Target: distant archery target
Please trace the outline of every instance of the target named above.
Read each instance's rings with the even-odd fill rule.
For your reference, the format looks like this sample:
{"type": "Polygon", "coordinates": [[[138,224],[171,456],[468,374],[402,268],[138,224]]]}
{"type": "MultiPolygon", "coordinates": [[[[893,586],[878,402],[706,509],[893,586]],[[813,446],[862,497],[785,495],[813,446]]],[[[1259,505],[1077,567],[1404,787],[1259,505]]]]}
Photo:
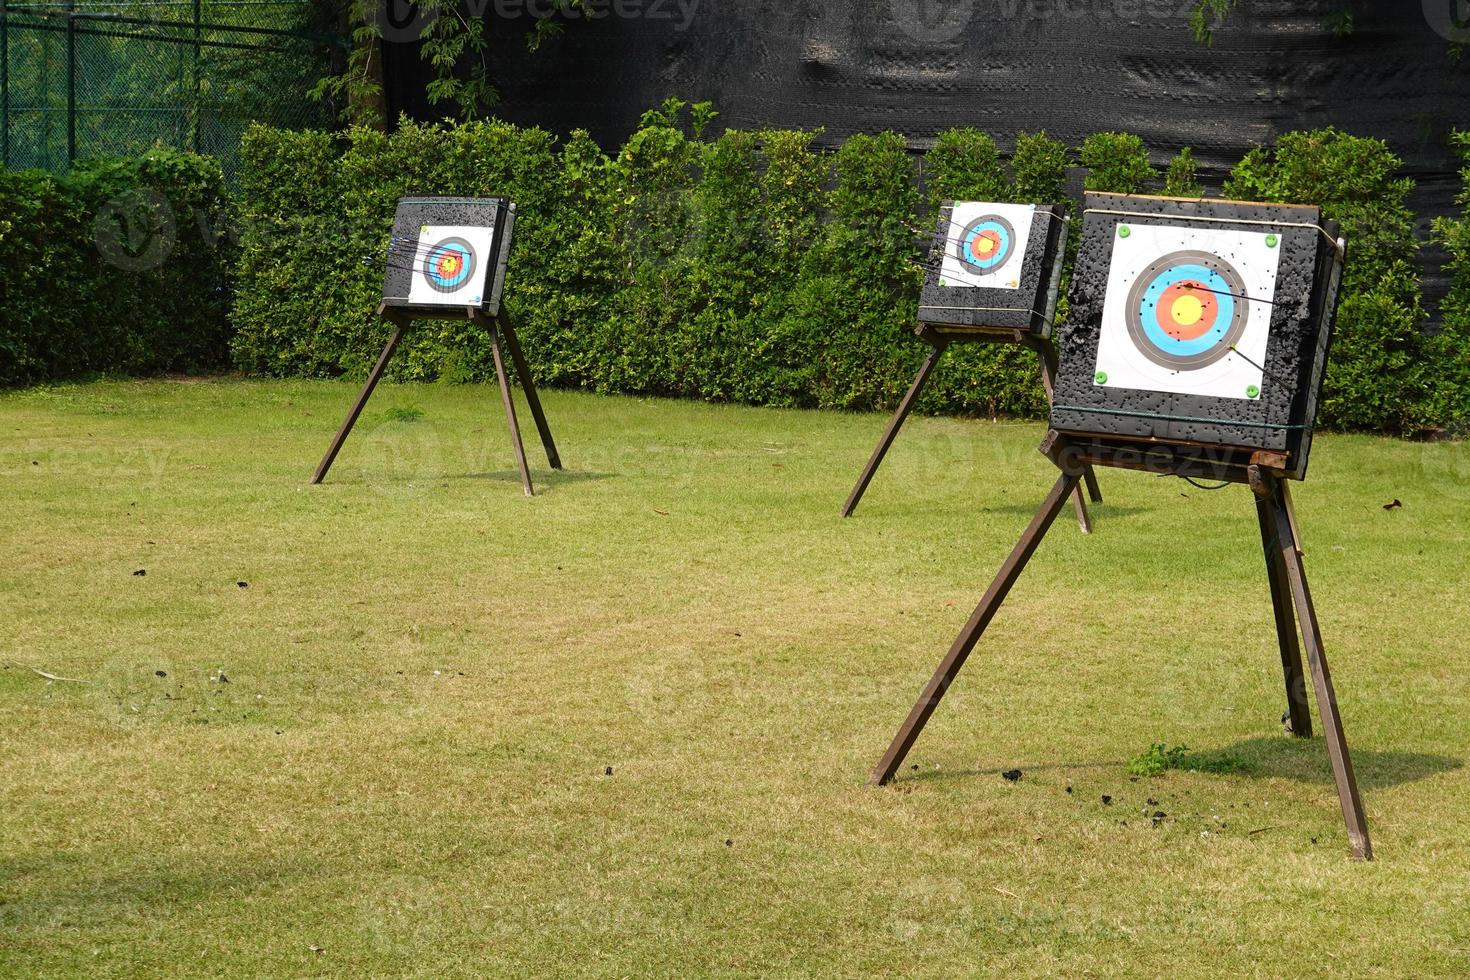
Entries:
{"type": "Polygon", "coordinates": [[[996,214],[987,214],[967,223],[955,241],[956,257],[965,270],[973,275],[990,275],[1005,266],[1015,254],[1017,238],[1014,226],[1005,218],[996,214]]]}
{"type": "Polygon", "coordinates": [[[477,262],[476,254],[472,245],[462,237],[454,236],[440,240],[426,250],[421,270],[424,278],[433,289],[442,293],[452,293],[464,286],[474,273],[477,262]]]}
{"type": "Polygon", "coordinates": [[[1229,355],[1245,332],[1249,318],[1246,287],[1242,276],[1228,261],[1210,252],[1188,250],[1173,252],[1150,263],[1136,279],[1129,292],[1124,311],[1128,332],[1138,351],[1154,363],[1175,371],[1201,369],[1229,355]]]}

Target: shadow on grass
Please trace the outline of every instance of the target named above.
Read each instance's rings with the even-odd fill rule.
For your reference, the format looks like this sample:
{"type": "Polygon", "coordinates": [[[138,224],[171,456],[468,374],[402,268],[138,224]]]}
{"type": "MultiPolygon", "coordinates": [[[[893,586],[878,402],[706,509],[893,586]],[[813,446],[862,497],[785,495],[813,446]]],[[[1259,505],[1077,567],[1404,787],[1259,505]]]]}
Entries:
{"type": "MultiPolygon", "coordinates": [[[[1284,778],[1307,782],[1333,783],[1325,741],[1319,734],[1309,739],[1289,737],[1259,737],[1244,740],[1222,749],[1189,753],[1185,767],[1211,772],[1224,771],[1233,776],[1284,778]]],[[[1348,744],[1358,784],[1365,789],[1387,788],[1463,768],[1465,760],[1425,753],[1354,748],[1349,734],[1348,744]]]]}
{"type": "Polygon", "coordinates": [[[172,862],[166,867],[132,865],[99,870],[96,863],[75,852],[0,859],[0,881],[23,884],[0,902],[0,926],[20,941],[22,931],[34,941],[51,944],[95,930],[116,928],[118,923],[156,917],[161,924],[183,907],[196,907],[205,901],[239,901],[245,897],[269,895],[292,882],[319,876],[321,869],[300,861],[260,864],[223,858],[214,864],[172,862]]]}
{"type": "MultiPolygon", "coordinates": [[[[1307,739],[1284,736],[1249,738],[1226,748],[1188,752],[1180,769],[1225,778],[1283,778],[1306,782],[1333,784],[1334,780],[1324,739],[1320,735],[1307,739]]],[[[1358,784],[1363,789],[1387,788],[1463,768],[1465,760],[1425,753],[1354,749],[1349,738],[1349,747],[1358,784]]],[[[1127,760],[1092,760],[1057,763],[1015,764],[1023,773],[1090,770],[1115,773],[1124,778],[1129,777],[1127,760]]],[[[897,780],[919,782],[995,776],[1003,770],[973,768],[938,770],[920,768],[917,772],[906,765],[897,780]]]]}
{"type": "MultiPolygon", "coordinates": [[[[1141,514],[1154,512],[1155,508],[1136,506],[1126,506],[1107,503],[1098,504],[1088,501],[1088,509],[1094,521],[1103,520],[1110,518],[1134,516],[1141,514]]],[[[1034,516],[1042,503],[1042,497],[1038,497],[1034,504],[1010,504],[980,507],[983,512],[991,514],[1014,514],[1029,517],[1034,516]]],[[[1075,524],[1074,510],[1070,504],[1058,515],[1058,524],[1065,517],[1072,517],[1075,524]]]]}
{"type": "MultiPolygon", "coordinates": [[[[561,486],[618,478],[619,474],[589,471],[576,471],[541,469],[532,466],[531,477],[535,491],[539,494],[544,489],[554,489],[561,486]]],[[[510,483],[520,486],[521,478],[518,470],[498,470],[478,473],[460,474],[447,474],[440,478],[443,481],[462,481],[479,480],[510,483]]]]}

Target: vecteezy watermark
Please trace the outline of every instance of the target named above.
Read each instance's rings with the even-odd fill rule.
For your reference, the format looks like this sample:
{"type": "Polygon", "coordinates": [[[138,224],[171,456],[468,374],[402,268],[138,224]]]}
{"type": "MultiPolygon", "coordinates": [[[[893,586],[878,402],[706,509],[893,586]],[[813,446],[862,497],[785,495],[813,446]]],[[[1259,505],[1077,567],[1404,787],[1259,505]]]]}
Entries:
{"type": "Polygon", "coordinates": [[[415,3],[410,0],[376,0],[373,17],[380,36],[387,41],[399,43],[411,42],[421,37],[439,17],[439,7],[428,4],[415,3]]]}
{"type": "Polygon", "coordinates": [[[100,207],[93,222],[93,238],[100,254],[108,263],[127,271],[145,271],[159,267],[172,252],[177,240],[177,230],[174,212],[166,196],[156,189],[138,189],[114,197],[100,207]]]}
{"type": "Polygon", "coordinates": [[[940,43],[952,40],[969,26],[974,16],[975,0],[888,0],[891,15],[898,29],[914,40],[929,43],[940,43]]]}
{"type": "Polygon", "coordinates": [[[385,41],[404,42],[416,40],[437,20],[443,10],[461,10],[466,18],[478,20],[490,14],[500,20],[514,20],[525,16],[539,21],[554,18],[570,21],[613,18],[621,20],[640,20],[671,23],[675,31],[682,32],[688,29],[697,13],[701,0],[465,0],[461,3],[417,3],[412,0],[369,0],[377,5],[372,17],[385,41]]]}
{"type": "Polygon", "coordinates": [[[1470,0],[1422,0],[1423,11],[1426,19],[1432,29],[1441,36],[1453,43],[1458,44],[1470,43],[1470,0]]]}

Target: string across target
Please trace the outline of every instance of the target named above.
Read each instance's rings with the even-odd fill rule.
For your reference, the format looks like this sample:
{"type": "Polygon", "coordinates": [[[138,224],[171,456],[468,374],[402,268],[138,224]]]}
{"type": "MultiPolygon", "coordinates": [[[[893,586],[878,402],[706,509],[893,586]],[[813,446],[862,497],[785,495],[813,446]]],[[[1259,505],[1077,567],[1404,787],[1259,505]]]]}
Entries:
{"type": "Polygon", "coordinates": [[[987,214],[968,222],[955,240],[956,257],[964,269],[973,275],[982,276],[992,274],[1006,265],[1015,253],[1016,233],[1010,221],[1000,215],[987,214]]]}
{"type": "Polygon", "coordinates": [[[477,263],[474,247],[462,237],[452,236],[436,242],[425,251],[421,269],[422,274],[429,285],[438,292],[451,293],[463,287],[473,274],[477,263]]]}

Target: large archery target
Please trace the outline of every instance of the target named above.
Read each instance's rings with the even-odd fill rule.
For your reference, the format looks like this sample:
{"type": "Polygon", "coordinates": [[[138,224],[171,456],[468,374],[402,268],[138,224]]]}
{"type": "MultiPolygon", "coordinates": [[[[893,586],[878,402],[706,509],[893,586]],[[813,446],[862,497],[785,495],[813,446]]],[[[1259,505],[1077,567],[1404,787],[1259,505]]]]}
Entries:
{"type": "Polygon", "coordinates": [[[956,202],[952,209],[938,285],[946,287],[972,287],[1018,289],[1035,216],[1035,206],[976,202],[956,202]]]}
{"type": "Polygon", "coordinates": [[[492,227],[426,225],[420,228],[418,240],[411,257],[402,257],[413,266],[409,301],[416,304],[448,306],[479,306],[483,300],[487,271],[491,263],[492,227]]]}
{"type": "Polygon", "coordinates": [[[1278,235],[1194,227],[1124,224],[1115,233],[1094,381],[1099,386],[1251,400],[1261,398],[1280,250],[1278,235]]]}

